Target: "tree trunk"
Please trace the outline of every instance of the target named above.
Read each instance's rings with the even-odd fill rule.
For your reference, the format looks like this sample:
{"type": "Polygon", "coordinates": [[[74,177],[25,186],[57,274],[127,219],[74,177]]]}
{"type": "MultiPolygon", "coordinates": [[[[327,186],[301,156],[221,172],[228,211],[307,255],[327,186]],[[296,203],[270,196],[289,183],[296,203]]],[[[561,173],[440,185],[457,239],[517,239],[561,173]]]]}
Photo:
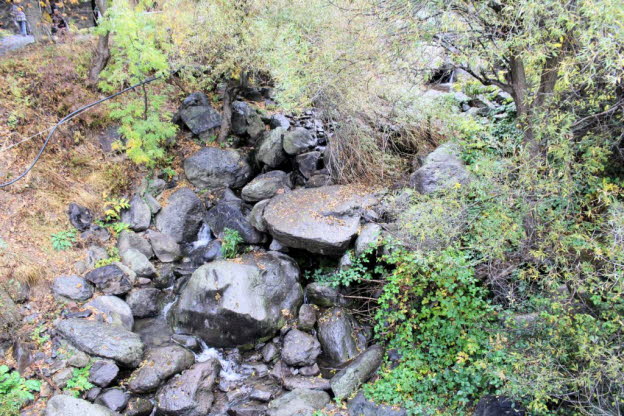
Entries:
{"type": "MultiPolygon", "coordinates": [[[[110,57],[109,38],[110,34],[108,33],[99,36],[96,51],[92,61],[88,76],[88,84],[93,87],[95,87],[99,80],[99,76],[101,72],[106,66],[110,57]]],[[[107,8],[106,0],[95,0],[102,16],[104,16],[107,8]]]]}
{"type": "Polygon", "coordinates": [[[517,114],[524,131],[524,142],[531,155],[538,159],[541,155],[541,147],[535,138],[532,122],[532,118],[533,114],[531,105],[528,101],[528,85],[523,60],[514,55],[510,59],[510,84],[512,88],[512,96],[516,105],[517,114]]]}
{"type": "Polygon", "coordinates": [[[230,133],[231,127],[231,120],[232,116],[231,103],[236,97],[238,90],[237,84],[229,82],[226,87],[223,94],[223,105],[222,118],[221,125],[218,138],[218,143],[225,143],[226,140],[230,133]]]}
{"type": "Polygon", "coordinates": [[[24,10],[26,16],[30,33],[34,37],[36,42],[39,42],[46,38],[49,33],[42,20],[42,11],[41,6],[39,0],[28,0],[21,4],[24,10]]]}

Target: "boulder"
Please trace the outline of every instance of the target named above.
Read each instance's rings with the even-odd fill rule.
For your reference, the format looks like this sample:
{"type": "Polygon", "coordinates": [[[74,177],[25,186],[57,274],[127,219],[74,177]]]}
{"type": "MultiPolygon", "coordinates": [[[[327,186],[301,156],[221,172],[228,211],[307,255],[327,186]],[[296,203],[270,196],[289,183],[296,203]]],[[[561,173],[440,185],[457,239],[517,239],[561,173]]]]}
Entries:
{"type": "Polygon", "coordinates": [[[304,249],[313,253],[329,255],[340,255],[346,250],[358,230],[362,209],[373,203],[371,198],[349,186],[332,186],[312,189],[300,189],[273,197],[264,210],[264,217],[267,227],[272,236],[288,247],[304,249]]]}
{"type": "Polygon", "coordinates": [[[214,189],[227,187],[235,189],[243,187],[249,180],[252,174],[251,168],[245,159],[238,151],[231,149],[223,149],[215,147],[205,147],[184,160],[184,167],[185,173],[189,181],[198,188],[203,188],[214,189]]]}
{"type": "Polygon", "coordinates": [[[232,104],[232,116],[231,123],[232,133],[239,136],[247,136],[254,140],[258,138],[261,133],[265,130],[265,126],[260,115],[250,106],[246,103],[241,101],[234,101],[232,104]]]}
{"type": "Polygon", "coordinates": [[[223,256],[221,252],[222,246],[221,241],[217,240],[212,240],[205,245],[195,248],[189,255],[192,265],[196,268],[204,264],[212,261],[223,256]]]}
{"type": "Polygon", "coordinates": [[[166,205],[159,213],[156,217],[156,228],[163,233],[168,235],[175,239],[176,242],[189,241],[193,241],[196,237],[202,222],[205,213],[205,209],[202,202],[192,190],[188,188],[181,188],[169,197],[166,205]]]}
{"type": "Polygon", "coordinates": [[[464,185],[470,181],[470,176],[464,165],[463,161],[459,157],[460,151],[458,146],[452,143],[446,143],[435,150],[426,157],[422,166],[410,176],[410,185],[422,194],[427,194],[441,190],[451,188],[457,184],[464,185]]]}
{"type": "Polygon", "coordinates": [[[152,213],[149,206],[139,194],[136,194],[129,203],[130,207],[121,214],[121,221],[129,225],[130,228],[135,231],[143,231],[150,227],[152,213]]]}
{"type": "Polygon", "coordinates": [[[149,259],[154,256],[150,243],[144,238],[138,234],[131,231],[125,230],[120,233],[118,239],[117,246],[119,253],[123,253],[125,251],[129,249],[135,249],[142,253],[149,259]]]}
{"type": "Polygon", "coordinates": [[[181,256],[181,250],[179,245],[173,237],[159,232],[151,232],[147,235],[154,253],[161,262],[173,262],[178,260],[181,256]]]}
{"type": "Polygon", "coordinates": [[[353,399],[349,401],[347,406],[349,414],[349,416],[407,416],[407,413],[405,409],[383,405],[379,405],[370,400],[367,400],[362,392],[359,392],[353,399]]]}
{"type": "Polygon", "coordinates": [[[59,276],[54,279],[52,287],[52,291],[55,295],[77,301],[85,301],[92,297],[93,293],[93,289],[92,285],[82,278],[74,275],[68,276],[59,276]]]}
{"type": "Polygon", "coordinates": [[[130,398],[128,394],[122,390],[118,388],[113,388],[105,391],[96,399],[95,403],[106,407],[116,412],[121,412],[126,406],[130,398]]]}
{"type": "Polygon", "coordinates": [[[235,261],[227,261],[221,260],[202,266],[194,272],[173,307],[169,315],[176,332],[198,335],[209,345],[216,347],[232,347],[251,343],[272,335],[284,325],[286,312],[294,317],[303,297],[302,291],[299,281],[299,269],[295,261],[281,253],[270,252],[249,254],[235,261]]]}
{"type": "Polygon", "coordinates": [[[131,392],[136,393],[144,393],[156,390],[160,384],[172,376],[181,372],[189,367],[194,363],[195,359],[194,355],[188,350],[182,347],[175,345],[152,349],[148,351],[146,358],[138,369],[133,372],[128,381],[128,387],[131,392]]]}
{"type": "Polygon", "coordinates": [[[209,105],[208,98],[202,93],[193,93],[184,100],[175,117],[174,120],[183,122],[191,131],[194,135],[200,135],[221,126],[221,115],[209,105]]]}
{"type": "Polygon", "coordinates": [[[257,163],[266,165],[272,168],[276,168],[286,161],[287,156],[283,149],[282,143],[285,131],[283,128],[277,128],[272,130],[265,132],[256,148],[255,159],[257,163]]]}
{"type": "Polygon", "coordinates": [[[378,224],[370,223],[363,226],[356,240],[355,245],[355,255],[358,256],[362,255],[365,252],[371,248],[369,247],[376,245],[381,235],[382,229],[378,224]]]}
{"type": "Polygon", "coordinates": [[[134,397],[129,400],[128,404],[124,413],[125,416],[148,416],[152,415],[153,405],[150,400],[142,397],[134,397]]]}
{"type": "Polygon", "coordinates": [[[273,115],[272,115],[269,121],[269,125],[271,129],[282,128],[287,131],[290,128],[291,124],[290,120],[284,115],[282,114],[275,114],[273,115]]]}
{"type": "Polygon", "coordinates": [[[305,330],[309,330],[313,329],[316,322],[317,316],[317,309],[314,305],[310,304],[305,304],[300,307],[298,317],[298,327],[305,330]]]}
{"type": "Polygon", "coordinates": [[[156,275],[156,269],[154,266],[143,253],[135,249],[130,248],[120,253],[123,264],[127,266],[131,270],[139,277],[152,277],[156,275]]]}
{"type": "Polygon", "coordinates": [[[474,413],[474,416],[525,416],[526,412],[522,405],[504,396],[494,396],[488,395],[479,400],[474,413]]]}
{"type": "Polygon", "coordinates": [[[317,357],[321,354],[321,347],[319,341],[313,336],[297,329],[291,329],[284,338],[284,342],[282,352],[282,360],[287,364],[293,366],[306,366],[313,365],[316,361],[317,357]]]}
{"type": "Polygon", "coordinates": [[[136,274],[126,267],[119,263],[115,263],[109,265],[97,268],[89,272],[85,275],[85,279],[92,283],[105,294],[116,295],[120,295],[128,292],[133,286],[136,279],[136,274]]]}
{"type": "Polygon", "coordinates": [[[330,401],[329,395],[323,391],[316,390],[296,389],[270,402],[267,416],[294,416],[292,415],[311,416],[317,410],[324,408],[330,401]]]}
{"type": "Polygon", "coordinates": [[[91,355],[112,359],[125,366],[132,367],[136,367],[140,363],[143,353],[143,344],[138,335],[126,330],[120,326],[79,319],[67,319],[59,322],[56,327],[57,331],[69,342],[78,349],[91,355]]]}
{"type": "Polygon", "coordinates": [[[119,368],[113,361],[105,360],[97,360],[91,366],[89,374],[88,381],[93,384],[100,387],[107,387],[117,376],[119,372],[119,368]]]}
{"type": "Polygon", "coordinates": [[[145,194],[144,196],[143,194],[143,199],[148,206],[152,215],[154,215],[158,213],[162,207],[160,203],[150,194],[145,194]]]}
{"type": "Polygon", "coordinates": [[[358,355],[357,345],[352,324],[353,318],[342,308],[335,307],[326,311],[318,318],[318,334],[324,355],[336,364],[341,364],[346,362],[358,355]]]}
{"type": "Polygon", "coordinates": [[[45,411],[45,416],[119,416],[119,414],[103,406],[92,404],[85,400],[80,399],[67,395],[57,395],[48,400],[45,411]]]}
{"type": "Polygon", "coordinates": [[[130,331],[132,330],[134,322],[132,311],[128,304],[118,297],[114,296],[100,296],[85,304],[85,308],[91,308],[96,314],[101,316],[102,320],[107,323],[121,326],[130,331]]]}
{"type": "Polygon", "coordinates": [[[333,181],[330,175],[325,173],[321,173],[315,172],[307,181],[305,185],[307,189],[308,188],[316,188],[329,186],[333,184],[333,181]]]}
{"type": "Polygon", "coordinates": [[[105,248],[97,245],[93,245],[88,247],[87,254],[87,258],[86,263],[88,268],[94,268],[99,261],[104,260],[110,258],[105,248]]]}
{"type": "Polygon", "coordinates": [[[333,376],[330,382],[331,388],[336,399],[340,400],[348,397],[353,393],[376,372],[381,363],[383,358],[384,350],[381,345],[374,345],[366,350],[344,368],[333,376]]]}
{"type": "Polygon", "coordinates": [[[283,139],[283,150],[289,155],[297,155],[305,152],[317,145],[317,141],[310,131],[302,127],[296,127],[296,128],[285,133],[283,139]]]}
{"type": "Polygon", "coordinates": [[[87,208],[79,205],[75,203],[70,203],[67,212],[70,222],[77,230],[82,232],[87,230],[90,228],[93,218],[91,211],[87,208]]]}
{"type": "Polygon", "coordinates": [[[249,221],[252,226],[257,230],[261,232],[267,232],[266,225],[263,216],[265,207],[269,204],[270,200],[266,199],[268,200],[261,201],[255,204],[251,211],[249,215],[249,221]]]}
{"type": "Polygon", "coordinates": [[[297,155],[295,159],[296,164],[299,172],[308,180],[319,167],[322,156],[321,152],[317,151],[313,151],[297,155]]]}
{"type": "Polygon", "coordinates": [[[344,306],[348,303],[338,288],[332,286],[327,283],[313,282],[306,286],[305,291],[306,298],[309,303],[322,307],[344,306]]]}
{"type": "Polygon", "coordinates": [[[220,365],[218,359],[211,359],[207,361],[195,364],[190,368],[172,379],[159,390],[156,397],[157,409],[158,414],[177,416],[204,416],[208,414],[213,402],[213,394],[211,390],[220,371],[220,365]]]}
{"type": "Polygon", "coordinates": [[[284,378],[283,383],[284,388],[288,390],[304,389],[329,391],[331,388],[329,380],[319,377],[309,377],[297,375],[295,376],[289,376],[284,378]]]}
{"type": "Polygon", "coordinates": [[[128,294],[126,298],[126,302],[132,311],[133,316],[139,318],[143,318],[157,316],[160,312],[160,302],[162,293],[159,289],[153,288],[144,288],[140,289],[134,289],[130,292],[128,294]]]}
{"type": "Polygon", "coordinates": [[[221,200],[213,207],[208,211],[205,217],[206,222],[217,236],[227,228],[237,231],[246,243],[255,244],[262,242],[265,236],[252,226],[247,218],[248,207],[239,200],[221,200]]]}
{"type": "Polygon", "coordinates": [[[269,199],[278,193],[282,193],[288,188],[286,184],[287,175],[284,171],[274,170],[258,176],[246,185],[242,190],[241,195],[244,200],[250,202],[257,202],[265,199],[269,199]]]}

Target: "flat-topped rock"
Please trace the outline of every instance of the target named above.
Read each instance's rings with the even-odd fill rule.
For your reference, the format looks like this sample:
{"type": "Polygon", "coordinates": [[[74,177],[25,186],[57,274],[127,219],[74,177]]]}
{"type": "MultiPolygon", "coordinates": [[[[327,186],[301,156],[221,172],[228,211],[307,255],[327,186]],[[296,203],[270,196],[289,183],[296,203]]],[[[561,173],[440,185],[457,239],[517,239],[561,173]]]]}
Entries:
{"type": "Polygon", "coordinates": [[[362,211],[376,202],[375,198],[363,190],[350,186],[327,186],[318,188],[300,189],[273,197],[264,210],[263,216],[268,230],[274,238],[287,247],[303,249],[313,253],[332,255],[340,255],[345,251],[358,231],[362,211]]]}

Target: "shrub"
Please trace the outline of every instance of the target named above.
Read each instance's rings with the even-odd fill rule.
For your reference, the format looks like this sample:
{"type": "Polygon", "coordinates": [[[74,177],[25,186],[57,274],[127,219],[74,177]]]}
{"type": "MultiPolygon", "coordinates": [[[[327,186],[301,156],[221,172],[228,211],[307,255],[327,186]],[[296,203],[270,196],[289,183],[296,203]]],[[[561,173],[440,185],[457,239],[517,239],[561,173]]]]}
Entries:
{"type": "Polygon", "coordinates": [[[90,389],[94,386],[88,380],[91,364],[83,368],[74,368],[72,378],[68,380],[63,392],[72,396],[77,397],[83,392],[90,389]]]}
{"type": "Polygon", "coordinates": [[[234,258],[238,255],[239,249],[239,245],[244,242],[244,240],[238,231],[233,229],[225,228],[221,239],[222,245],[222,251],[223,257],[227,259],[234,258]]]}
{"type": "Polygon", "coordinates": [[[37,380],[27,380],[21,377],[17,371],[9,371],[9,367],[5,365],[0,365],[0,416],[18,416],[22,406],[29,401],[34,399],[33,392],[38,392],[41,386],[41,382],[37,380]]]}
{"type": "Polygon", "coordinates": [[[51,241],[53,249],[57,251],[63,251],[71,248],[76,241],[76,230],[70,229],[71,230],[57,232],[51,235],[51,241]]]}

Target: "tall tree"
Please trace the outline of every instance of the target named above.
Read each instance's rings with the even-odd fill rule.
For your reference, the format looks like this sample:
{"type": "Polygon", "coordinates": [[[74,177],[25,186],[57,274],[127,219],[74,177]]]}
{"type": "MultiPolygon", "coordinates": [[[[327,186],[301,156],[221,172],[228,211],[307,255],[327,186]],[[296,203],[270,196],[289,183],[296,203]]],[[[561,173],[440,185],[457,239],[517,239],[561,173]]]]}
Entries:
{"type": "MultiPolygon", "coordinates": [[[[95,53],[92,60],[88,76],[88,81],[91,86],[96,86],[98,82],[100,74],[107,64],[110,58],[110,49],[109,45],[110,31],[103,29],[104,33],[100,33],[98,37],[98,41],[95,53]]],[[[104,17],[107,10],[107,0],[94,0],[102,16],[104,17]]]]}

